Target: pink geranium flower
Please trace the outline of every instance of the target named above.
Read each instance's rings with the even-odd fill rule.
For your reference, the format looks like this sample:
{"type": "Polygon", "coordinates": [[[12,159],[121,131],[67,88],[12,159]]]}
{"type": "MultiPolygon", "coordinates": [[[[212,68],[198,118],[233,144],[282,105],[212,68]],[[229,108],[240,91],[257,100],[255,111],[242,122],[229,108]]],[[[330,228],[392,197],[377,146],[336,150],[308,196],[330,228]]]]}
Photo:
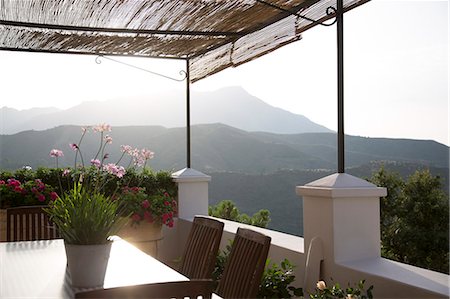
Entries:
{"type": "Polygon", "coordinates": [[[147,209],[150,205],[149,201],[147,199],[143,201],[141,205],[143,207],[141,208],[147,209]]]}
{"type": "Polygon", "coordinates": [[[54,201],[58,198],[58,194],[55,192],[51,192],[50,195],[51,200],[54,201]]]}
{"type": "Polygon", "coordinates": [[[132,218],[133,221],[138,222],[141,220],[141,216],[139,214],[135,213],[134,213],[131,218],[132,218]]]}
{"type": "Polygon", "coordinates": [[[44,202],[46,199],[44,195],[39,193],[38,195],[37,193],[37,197],[40,202],[44,202]]]}

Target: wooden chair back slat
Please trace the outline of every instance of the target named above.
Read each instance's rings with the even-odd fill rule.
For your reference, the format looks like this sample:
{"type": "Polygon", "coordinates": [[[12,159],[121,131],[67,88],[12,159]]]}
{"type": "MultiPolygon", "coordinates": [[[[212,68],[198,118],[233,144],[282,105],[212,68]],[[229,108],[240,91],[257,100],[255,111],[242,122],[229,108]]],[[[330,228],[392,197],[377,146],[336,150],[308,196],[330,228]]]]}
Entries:
{"type": "Polygon", "coordinates": [[[263,273],[270,246],[271,238],[260,233],[247,229],[239,228],[235,237],[227,263],[226,263],[222,278],[219,282],[217,290],[217,294],[223,298],[256,298],[263,273]]]}
{"type": "Polygon", "coordinates": [[[114,288],[82,292],[74,294],[76,299],[81,298],[146,298],[150,299],[155,298],[196,298],[201,297],[205,299],[211,298],[213,290],[213,280],[192,280],[190,281],[170,282],[162,283],[139,285],[114,288]]]}
{"type": "Polygon", "coordinates": [[[27,206],[23,207],[8,208],[6,213],[7,215],[7,223],[6,227],[7,231],[7,241],[23,241],[42,240],[59,238],[59,233],[49,219],[48,215],[42,210],[47,206],[27,206]]]}
{"type": "Polygon", "coordinates": [[[220,244],[224,226],[223,222],[214,219],[203,217],[195,217],[192,226],[182,259],[182,262],[180,272],[191,279],[208,279],[212,277],[212,273],[214,269],[216,258],[220,244]]]}

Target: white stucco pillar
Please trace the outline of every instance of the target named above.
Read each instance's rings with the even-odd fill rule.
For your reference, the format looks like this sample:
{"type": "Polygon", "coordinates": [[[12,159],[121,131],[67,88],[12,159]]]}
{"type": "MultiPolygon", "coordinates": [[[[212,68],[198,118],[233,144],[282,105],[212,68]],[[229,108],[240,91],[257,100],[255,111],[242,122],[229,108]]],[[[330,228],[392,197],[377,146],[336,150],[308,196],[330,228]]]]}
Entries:
{"type": "Polygon", "coordinates": [[[324,259],[331,263],[380,257],[380,215],[379,198],[387,194],[386,188],[380,188],[366,181],[344,173],[337,173],[296,188],[297,194],[303,196],[303,213],[305,248],[308,248],[311,241],[314,237],[319,237],[323,242],[324,259]]]}
{"type": "Polygon", "coordinates": [[[185,168],[172,174],[172,179],[178,184],[178,210],[179,218],[186,219],[193,219],[195,215],[208,215],[208,187],[211,177],[191,168],[185,168]]]}

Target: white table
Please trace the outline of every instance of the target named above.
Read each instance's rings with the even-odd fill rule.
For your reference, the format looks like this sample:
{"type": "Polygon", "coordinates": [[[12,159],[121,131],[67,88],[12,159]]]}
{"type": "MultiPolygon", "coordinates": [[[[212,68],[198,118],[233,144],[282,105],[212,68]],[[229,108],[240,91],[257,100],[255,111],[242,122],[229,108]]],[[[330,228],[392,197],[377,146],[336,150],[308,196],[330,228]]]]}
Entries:
{"type": "MultiPolygon", "coordinates": [[[[73,298],[75,292],[81,289],[73,290],[70,284],[70,277],[66,268],[66,260],[63,239],[23,242],[12,242],[0,243],[0,298],[73,298]]],[[[114,238],[104,284],[105,288],[151,283],[189,280],[186,277],[159,261],[144,253],[120,238],[114,238]]]]}

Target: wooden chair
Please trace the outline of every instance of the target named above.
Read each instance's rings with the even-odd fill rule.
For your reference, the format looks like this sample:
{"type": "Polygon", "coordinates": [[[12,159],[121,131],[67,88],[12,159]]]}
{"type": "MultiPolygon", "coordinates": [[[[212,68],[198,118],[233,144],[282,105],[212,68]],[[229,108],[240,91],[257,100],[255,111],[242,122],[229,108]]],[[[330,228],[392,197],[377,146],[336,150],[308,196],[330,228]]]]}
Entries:
{"type": "Polygon", "coordinates": [[[6,212],[7,216],[7,221],[6,225],[7,233],[7,241],[23,241],[42,240],[59,238],[59,234],[55,227],[50,223],[48,215],[42,210],[48,206],[23,206],[21,207],[8,208],[6,212]]]}
{"type": "Polygon", "coordinates": [[[270,245],[271,238],[260,233],[247,229],[239,228],[235,237],[227,263],[226,263],[222,278],[219,282],[216,293],[223,298],[256,298],[263,273],[270,245]]]}
{"type": "Polygon", "coordinates": [[[186,245],[184,253],[182,258],[180,272],[191,279],[208,279],[212,278],[212,274],[215,265],[216,259],[220,244],[223,231],[224,223],[210,218],[202,217],[195,217],[193,223],[186,245]]]}
{"type": "Polygon", "coordinates": [[[149,284],[132,286],[120,287],[107,289],[88,291],[74,294],[76,299],[81,298],[149,298],[194,298],[196,299],[200,296],[205,299],[211,298],[213,290],[213,280],[193,280],[189,281],[172,282],[149,284]]]}

